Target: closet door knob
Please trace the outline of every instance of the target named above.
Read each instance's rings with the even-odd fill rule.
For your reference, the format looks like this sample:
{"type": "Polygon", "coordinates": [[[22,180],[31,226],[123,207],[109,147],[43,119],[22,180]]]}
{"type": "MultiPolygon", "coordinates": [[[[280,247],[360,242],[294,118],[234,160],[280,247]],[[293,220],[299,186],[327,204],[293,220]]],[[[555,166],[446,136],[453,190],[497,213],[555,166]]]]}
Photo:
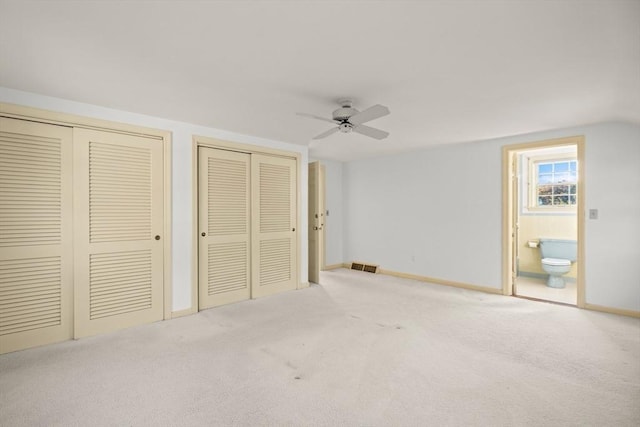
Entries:
{"type": "Polygon", "coordinates": [[[156,235],[155,238],[155,240],[160,240],[161,239],[160,235],[156,235]]]}
{"type": "Polygon", "coordinates": [[[206,235],[206,232],[202,232],[201,235],[203,237],[207,236],[206,235]]]}

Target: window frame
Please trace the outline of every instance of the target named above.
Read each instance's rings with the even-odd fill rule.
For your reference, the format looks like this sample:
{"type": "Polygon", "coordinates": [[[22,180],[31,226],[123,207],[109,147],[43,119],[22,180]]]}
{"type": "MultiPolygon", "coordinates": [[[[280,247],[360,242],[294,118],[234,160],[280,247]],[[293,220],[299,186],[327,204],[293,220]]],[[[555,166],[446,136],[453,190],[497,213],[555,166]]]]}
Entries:
{"type": "Polygon", "coordinates": [[[578,204],[578,197],[582,196],[578,194],[579,166],[578,160],[576,155],[571,153],[559,153],[557,154],[551,154],[528,157],[528,203],[527,210],[534,212],[576,212],[578,204]],[[543,163],[572,162],[570,161],[576,161],[576,180],[574,184],[570,183],[566,185],[576,185],[576,200],[575,204],[563,205],[553,205],[539,206],[537,190],[538,186],[538,175],[537,168],[538,164],[543,163]]]}

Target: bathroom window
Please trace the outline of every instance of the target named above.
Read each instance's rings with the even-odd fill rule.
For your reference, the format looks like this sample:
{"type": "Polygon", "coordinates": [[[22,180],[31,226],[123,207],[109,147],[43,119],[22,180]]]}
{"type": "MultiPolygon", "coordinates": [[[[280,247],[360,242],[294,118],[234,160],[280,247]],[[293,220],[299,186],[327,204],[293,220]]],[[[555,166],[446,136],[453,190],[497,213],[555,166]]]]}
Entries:
{"type": "Polygon", "coordinates": [[[533,177],[531,189],[531,202],[530,206],[546,209],[551,208],[566,208],[575,207],[577,203],[577,179],[578,175],[577,166],[577,160],[573,159],[557,159],[553,160],[541,160],[532,162],[532,166],[533,177]]]}

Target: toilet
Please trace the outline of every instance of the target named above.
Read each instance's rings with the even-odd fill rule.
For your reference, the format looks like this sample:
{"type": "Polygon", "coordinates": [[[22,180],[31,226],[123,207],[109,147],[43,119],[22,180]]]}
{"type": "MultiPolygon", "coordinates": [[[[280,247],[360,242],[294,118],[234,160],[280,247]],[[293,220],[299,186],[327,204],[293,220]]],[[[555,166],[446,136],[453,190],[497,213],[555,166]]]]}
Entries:
{"type": "Polygon", "coordinates": [[[565,280],[562,276],[566,274],[570,271],[572,263],[577,260],[577,241],[571,240],[540,238],[539,243],[542,260],[542,267],[545,272],[549,274],[547,286],[554,288],[565,288],[565,280]]]}

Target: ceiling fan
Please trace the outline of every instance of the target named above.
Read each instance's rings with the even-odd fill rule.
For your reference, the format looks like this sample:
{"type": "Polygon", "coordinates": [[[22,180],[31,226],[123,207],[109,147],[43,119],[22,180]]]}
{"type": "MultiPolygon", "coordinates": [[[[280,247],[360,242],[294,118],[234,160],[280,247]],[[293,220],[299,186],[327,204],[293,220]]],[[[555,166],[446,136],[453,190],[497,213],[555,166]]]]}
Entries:
{"type": "Polygon", "coordinates": [[[298,115],[332,123],[338,125],[314,137],[314,140],[322,139],[339,131],[345,133],[355,132],[380,140],[387,137],[389,133],[363,124],[363,123],[388,115],[390,112],[388,108],[378,104],[364,110],[360,111],[352,107],[352,101],[349,99],[342,99],[338,101],[341,107],[332,112],[332,119],[327,118],[305,113],[296,113],[298,115]]]}

